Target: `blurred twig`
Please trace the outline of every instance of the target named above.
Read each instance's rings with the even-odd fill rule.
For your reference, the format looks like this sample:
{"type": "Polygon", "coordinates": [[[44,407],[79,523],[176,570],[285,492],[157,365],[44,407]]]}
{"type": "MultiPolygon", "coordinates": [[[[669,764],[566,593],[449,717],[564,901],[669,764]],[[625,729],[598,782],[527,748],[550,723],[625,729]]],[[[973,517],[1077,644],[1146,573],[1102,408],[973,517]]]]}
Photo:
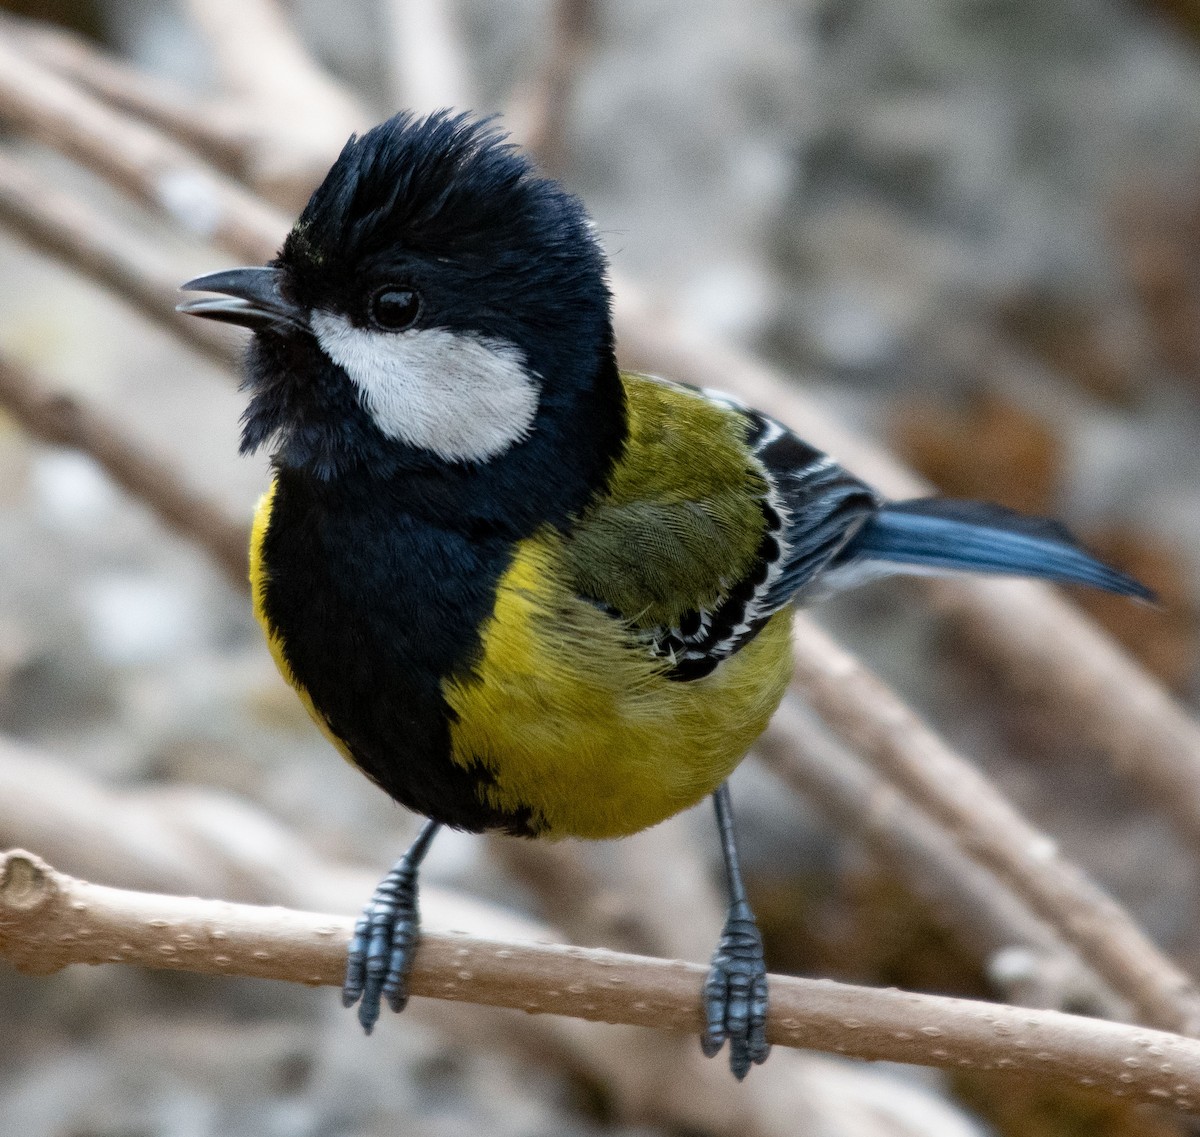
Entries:
{"type": "Polygon", "coordinates": [[[572,97],[578,74],[596,34],[599,17],[596,0],[557,0],[552,9],[550,40],[540,67],[531,80],[516,89],[506,110],[506,119],[515,136],[536,155],[542,168],[554,175],[560,175],[566,165],[566,136],[572,97]]]}
{"type": "MultiPolygon", "coordinates": [[[[9,16],[0,18],[0,27],[35,61],[78,84],[84,91],[177,139],[226,172],[235,174],[276,203],[296,212],[329,166],[329,160],[351,131],[365,125],[358,117],[351,117],[344,94],[326,101],[319,98],[319,86],[302,85],[307,97],[298,100],[291,86],[264,86],[262,93],[270,96],[269,106],[243,96],[204,96],[157,77],[142,74],[101,51],[93,43],[64,29],[9,16]]],[[[230,25],[219,22],[213,30],[218,53],[228,45],[239,54],[236,61],[226,61],[228,69],[237,70],[257,52],[247,33],[267,31],[272,20],[252,19],[234,24],[241,41],[231,44],[230,25]]],[[[205,29],[216,11],[199,5],[205,29]]],[[[262,51],[264,58],[278,58],[279,50],[262,51]]]]}
{"type": "Polygon", "coordinates": [[[1007,698],[1035,703],[1073,744],[1106,756],[1116,772],[1177,828],[1196,853],[1200,853],[1200,727],[1164,687],[1098,626],[1067,601],[1040,586],[1018,581],[944,581],[928,589],[933,605],[988,667],[991,681],[1007,698]]]}
{"type": "Polygon", "coordinates": [[[115,482],[150,506],[171,528],[205,548],[236,587],[247,589],[247,531],[245,525],[233,520],[182,483],[172,466],[152,457],[117,424],[69,395],[48,391],[15,362],[0,357],[0,405],[30,433],[46,442],[73,447],[91,456],[115,482]]]}
{"type": "Polygon", "coordinates": [[[1058,1009],[1086,1007],[1089,1013],[1116,1020],[1130,1019],[1130,1010],[1029,907],[1019,895],[963,850],[943,824],[924,813],[897,785],[869,767],[857,754],[827,736],[825,727],[792,695],[778,709],[767,732],[757,742],[755,752],[784,782],[813,802],[840,831],[861,840],[881,867],[927,905],[935,918],[986,965],[999,957],[1023,963],[1022,973],[993,975],[993,980],[1008,980],[1044,1001],[1028,1004],[1058,1009]]]}
{"type": "MultiPolygon", "coordinates": [[[[1057,1076],[1132,1100],[1169,1103],[1189,1111],[1200,1098],[1200,1042],[1175,1035],[1057,1013],[773,975],[768,1037],[778,1045],[810,1047],[857,1057],[1057,1076]]],[[[136,963],[150,967],[333,985],[341,983],[350,918],[111,889],[67,877],[26,852],[12,851],[0,861],[0,953],[28,974],[48,974],[71,963],[136,963]]],[[[571,947],[488,940],[431,932],[422,937],[411,980],[413,994],[695,1034],[700,1029],[704,966],[571,947]]]]}
{"type": "Polygon", "coordinates": [[[271,257],[290,223],[248,191],[196,158],[190,151],[152,127],[137,122],[106,106],[22,53],[9,36],[0,32],[0,118],[20,131],[55,148],[94,169],[125,190],[165,212],[189,232],[219,242],[250,261],[258,263],[271,257]]]}
{"type": "Polygon", "coordinates": [[[242,169],[251,149],[262,145],[262,132],[250,125],[260,119],[226,101],[218,102],[195,95],[169,82],[128,67],[96,46],[94,42],[60,26],[1,14],[0,29],[29,57],[76,83],[105,102],[151,124],[230,171],[242,169]]]}
{"type": "Polygon", "coordinates": [[[357,102],[314,61],[276,0],[187,0],[191,17],[206,35],[222,75],[224,89],[268,119],[292,116],[319,135],[328,132],[330,123],[340,138],[362,124],[363,113],[357,102]]]}
{"type": "Polygon", "coordinates": [[[276,0],[188,0],[190,16],[207,39],[233,103],[249,124],[265,124],[263,129],[254,131],[258,142],[243,152],[243,166],[250,182],[291,212],[297,212],[323,175],[332,158],[351,133],[369,126],[373,117],[314,61],[276,0]]]}
{"type": "Polygon", "coordinates": [[[160,250],[138,237],[81,196],[66,193],[6,149],[0,147],[0,220],[40,250],[56,257],[126,301],[179,338],[225,366],[232,366],[239,356],[238,336],[207,322],[180,314],[175,309],[182,272],[160,250]]]}
{"type": "MultiPolygon", "coordinates": [[[[55,755],[0,735],[0,848],[32,847],[71,871],[118,887],[230,898],[249,903],[276,903],[354,913],[377,883],[377,869],[329,860],[258,805],[229,793],[200,785],[108,785],[55,755]]],[[[422,917],[431,928],[473,927],[494,936],[543,939],[556,935],[553,929],[453,890],[422,883],[422,917]]]]}
{"type": "Polygon", "coordinates": [[[980,773],[958,756],[885,685],[805,617],[795,622],[796,687],[831,727],[949,831],[962,850],[998,875],[1068,942],[1119,995],[1129,1000],[1140,1022],[1190,1035],[1200,1030],[1200,996],[1191,980],[1163,955],[1120,906],[1059,854],[1054,842],[1031,826],[980,773]]]}
{"type": "Polygon", "coordinates": [[[224,792],[193,785],[109,786],[56,756],[0,735],[0,847],[32,847],[71,871],[121,887],[228,897],[252,903],[281,902],[299,906],[350,906],[375,885],[371,871],[326,865],[306,845],[259,808],[224,792]]]}

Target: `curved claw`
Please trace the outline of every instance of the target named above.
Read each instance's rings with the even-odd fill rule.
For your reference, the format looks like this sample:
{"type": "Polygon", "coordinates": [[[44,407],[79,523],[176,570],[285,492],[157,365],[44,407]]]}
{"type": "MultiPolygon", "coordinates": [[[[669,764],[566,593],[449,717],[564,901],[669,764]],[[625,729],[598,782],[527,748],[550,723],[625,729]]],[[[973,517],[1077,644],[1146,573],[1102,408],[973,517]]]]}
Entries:
{"type": "Polygon", "coordinates": [[[722,936],[716,949],[704,988],[705,1030],[701,1037],[701,1049],[707,1057],[716,1056],[727,1039],[730,1044],[730,1064],[733,1074],[740,1082],[753,1064],[761,1064],[769,1055],[770,1045],[766,1040],[766,1018],[768,1003],[767,975],[761,937],[749,906],[741,902],[731,906],[722,936]]]}

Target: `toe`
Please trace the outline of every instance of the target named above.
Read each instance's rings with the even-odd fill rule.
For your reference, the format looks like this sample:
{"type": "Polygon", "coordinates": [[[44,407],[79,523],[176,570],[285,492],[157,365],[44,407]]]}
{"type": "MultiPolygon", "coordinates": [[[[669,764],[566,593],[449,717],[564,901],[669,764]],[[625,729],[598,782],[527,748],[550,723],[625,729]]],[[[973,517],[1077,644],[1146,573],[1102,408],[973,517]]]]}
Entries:
{"type": "Polygon", "coordinates": [[[748,1053],[755,1064],[762,1064],[769,1055],[771,1047],[766,1038],[766,1026],[768,1003],[767,978],[765,972],[755,977],[750,1007],[749,1027],[747,1034],[748,1053]]]}
{"type": "Polygon", "coordinates": [[[348,1008],[354,1005],[362,995],[365,978],[366,945],[369,932],[369,921],[365,915],[357,921],[348,951],[346,969],[342,990],[342,1005],[348,1008]]]}
{"type": "Polygon", "coordinates": [[[730,1037],[730,1069],[736,1079],[740,1082],[745,1078],[752,1064],[752,1059],[745,1040],[740,1038],[730,1037]]]}

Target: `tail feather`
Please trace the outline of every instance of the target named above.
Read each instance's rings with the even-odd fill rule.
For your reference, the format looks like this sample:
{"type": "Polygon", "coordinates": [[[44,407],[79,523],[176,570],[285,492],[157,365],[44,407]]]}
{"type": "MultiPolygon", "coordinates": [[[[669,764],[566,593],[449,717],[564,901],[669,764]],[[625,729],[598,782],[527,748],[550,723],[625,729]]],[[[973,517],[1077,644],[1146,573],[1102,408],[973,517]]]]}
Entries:
{"type": "Polygon", "coordinates": [[[1063,525],[1046,519],[1028,517],[993,504],[931,498],[884,504],[857,532],[837,558],[842,565],[869,562],[928,569],[1016,575],[1066,583],[1078,583],[1151,602],[1156,599],[1153,592],[1134,579],[1087,554],[1063,525]]]}

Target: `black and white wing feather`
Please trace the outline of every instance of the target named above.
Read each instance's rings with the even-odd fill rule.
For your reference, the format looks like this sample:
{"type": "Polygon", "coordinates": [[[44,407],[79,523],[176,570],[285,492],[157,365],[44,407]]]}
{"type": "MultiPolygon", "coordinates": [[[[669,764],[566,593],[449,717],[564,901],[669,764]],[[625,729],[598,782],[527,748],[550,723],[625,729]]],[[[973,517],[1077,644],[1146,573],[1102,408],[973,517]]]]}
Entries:
{"type": "Polygon", "coordinates": [[[880,499],[866,484],[851,476],[826,454],[808,445],[776,420],[744,406],[724,394],[704,390],[703,394],[745,418],[748,444],[763,473],[768,489],[761,503],[766,526],[754,569],[741,580],[729,582],[724,596],[711,612],[687,613],[678,627],[655,635],[654,651],[673,659],[672,677],[682,680],[701,678],[755,637],[772,615],[812,591],[831,562],[879,507],[880,499]]]}
{"type": "Polygon", "coordinates": [[[779,513],[781,519],[779,571],[772,573],[757,602],[768,615],[791,603],[804,599],[820,583],[820,578],[850,540],[883,503],[869,486],[852,476],[832,458],[803,441],[777,421],[755,411],[743,411],[753,424],[751,439],[755,455],[762,464],[767,477],[769,507],[779,513]]]}

